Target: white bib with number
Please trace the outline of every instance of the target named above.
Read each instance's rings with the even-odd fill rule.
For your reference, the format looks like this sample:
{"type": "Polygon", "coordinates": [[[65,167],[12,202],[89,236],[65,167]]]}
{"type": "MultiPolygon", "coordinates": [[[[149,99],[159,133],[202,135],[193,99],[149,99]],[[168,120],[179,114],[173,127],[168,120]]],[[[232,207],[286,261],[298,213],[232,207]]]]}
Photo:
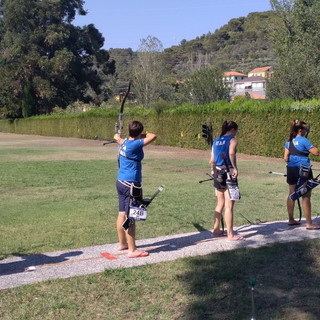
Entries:
{"type": "Polygon", "coordinates": [[[147,209],[144,207],[132,207],[134,206],[130,207],[129,215],[129,219],[130,218],[134,220],[141,221],[145,221],[147,217],[147,209]]]}

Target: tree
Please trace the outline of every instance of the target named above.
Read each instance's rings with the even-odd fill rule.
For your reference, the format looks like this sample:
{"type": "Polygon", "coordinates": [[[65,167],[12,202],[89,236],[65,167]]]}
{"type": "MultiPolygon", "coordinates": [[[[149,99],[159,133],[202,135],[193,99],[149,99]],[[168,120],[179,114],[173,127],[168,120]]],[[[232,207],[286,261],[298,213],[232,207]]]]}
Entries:
{"type": "Polygon", "coordinates": [[[320,57],[320,4],[318,0],[271,0],[272,7],[278,14],[281,18],[281,22],[274,31],[273,35],[278,63],[274,76],[268,85],[267,95],[271,98],[291,98],[298,100],[320,97],[320,67],[319,63],[320,57]]]}
{"type": "Polygon", "coordinates": [[[224,83],[222,76],[222,72],[218,69],[214,67],[206,68],[204,67],[199,70],[191,74],[185,84],[185,89],[190,98],[194,103],[199,105],[220,100],[227,100],[229,96],[229,90],[224,83]]]}
{"type": "Polygon", "coordinates": [[[0,114],[12,117],[27,116],[38,114],[50,113],[53,107],[58,106],[64,108],[73,101],[80,100],[87,102],[92,101],[99,101],[108,97],[104,82],[110,74],[114,73],[114,62],[110,62],[108,52],[102,49],[104,40],[101,34],[92,24],[82,28],[76,27],[71,24],[76,14],[85,15],[86,13],[83,7],[84,0],[63,0],[59,1],[53,0],[0,0],[0,4],[3,8],[3,15],[0,19],[0,72],[2,76],[0,80],[0,86],[5,86],[0,91],[0,114]],[[8,102],[11,107],[8,111],[8,102]],[[19,106],[13,108],[14,104],[19,106]],[[11,98],[8,96],[11,91],[11,98]]]}
{"type": "Polygon", "coordinates": [[[155,37],[149,36],[145,39],[142,39],[137,54],[137,61],[134,66],[133,71],[133,83],[135,92],[140,102],[147,108],[151,107],[151,104],[163,97],[165,90],[164,80],[166,75],[165,67],[162,56],[163,47],[161,41],[155,37]]]}
{"type": "Polygon", "coordinates": [[[117,93],[123,92],[127,90],[129,80],[132,78],[132,70],[134,62],[136,58],[136,54],[132,51],[131,47],[127,49],[109,49],[110,58],[115,61],[115,65],[116,71],[114,75],[114,84],[113,88],[114,94],[119,94],[117,93]]]}

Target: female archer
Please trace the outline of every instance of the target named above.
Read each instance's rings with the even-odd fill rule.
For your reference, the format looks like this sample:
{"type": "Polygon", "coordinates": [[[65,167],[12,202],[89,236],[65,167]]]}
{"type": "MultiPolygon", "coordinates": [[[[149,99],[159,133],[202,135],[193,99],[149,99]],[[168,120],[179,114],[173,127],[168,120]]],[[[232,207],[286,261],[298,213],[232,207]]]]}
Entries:
{"type": "Polygon", "coordinates": [[[216,188],[217,204],[214,213],[214,220],[213,235],[222,235],[223,233],[220,229],[220,225],[223,209],[225,212],[225,218],[227,230],[227,236],[229,240],[239,240],[243,237],[235,236],[233,230],[233,209],[235,200],[231,200],[230,195],[227,189],[227,170],[232,178],[235,182],[238,176],[238,171],[236,157],[238,142],[235,137],[238,130],[238,125],[233,121],[224,121],[222,127],[220,137],[216,138],[213,143],[212,148],[210,163],[212,170],[212,174],[214,177],[214,187],[216,188]]]}
{"type": "MultiPolygon", "coordinates": [[[[287,164],[287,182],[289,186],[289,195],[293,194],[296,191],[298,182],[301,177],[301,166],[307,167],[310,170],[306,179],[312,179],[311,163],[309,158],[309,154],[319,156],[319,149],[312,144],[306,137],[307,131],[307,125],[305,122],[298,120],[291,121],[289,139],[285,142],[284,159],[287,164]]],[[[320,226],[317,226],[312,223],[311,214],[311,190],[302,195],[302,206],[306,221],[306,226],[307,230],[311,230],[320,229],[320,226]]],[[[289,218],[288,225],[291,226],[302,224],[294,219],[294,202],[288,195],[287,204],[287,209],[289,218]]]]}

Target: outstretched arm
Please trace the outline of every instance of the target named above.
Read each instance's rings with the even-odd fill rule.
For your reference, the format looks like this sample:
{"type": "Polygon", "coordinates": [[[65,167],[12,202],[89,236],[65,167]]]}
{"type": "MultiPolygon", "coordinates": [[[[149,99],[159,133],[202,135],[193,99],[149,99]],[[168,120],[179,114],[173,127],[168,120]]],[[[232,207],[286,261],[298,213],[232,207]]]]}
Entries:
{"type": "Polygon", "coordinates": [[[116,133],[113,138],[116,142],[117,144],[121,145],[122,144],[124,140],[120,135],[119,133],[116,133]]]}

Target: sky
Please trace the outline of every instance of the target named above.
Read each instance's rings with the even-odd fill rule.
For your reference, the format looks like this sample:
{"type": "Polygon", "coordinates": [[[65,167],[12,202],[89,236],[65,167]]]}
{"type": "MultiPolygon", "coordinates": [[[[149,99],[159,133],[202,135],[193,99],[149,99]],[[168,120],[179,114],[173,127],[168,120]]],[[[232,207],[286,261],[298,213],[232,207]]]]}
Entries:
{"type": "Polygon", "coordinates": [[[164,49],[175,45],[179,45],[182,40],[191,40],[210,32],[212,33],[227,23],[230,19],[242,17],[246,17],[250,12],[261,12],[271,10],[270,0],[85,0],[84,8],[89,13],[85,16],[77,16],[73,23],[74,25],[81,26],[92,24],[101,32],[105,40],[103,49],[118,48],[130,48],[134,51],[137,51],[141,42],[141,39],[145,39],[149,36],[155,37],[161,41],[164,49]]]}

